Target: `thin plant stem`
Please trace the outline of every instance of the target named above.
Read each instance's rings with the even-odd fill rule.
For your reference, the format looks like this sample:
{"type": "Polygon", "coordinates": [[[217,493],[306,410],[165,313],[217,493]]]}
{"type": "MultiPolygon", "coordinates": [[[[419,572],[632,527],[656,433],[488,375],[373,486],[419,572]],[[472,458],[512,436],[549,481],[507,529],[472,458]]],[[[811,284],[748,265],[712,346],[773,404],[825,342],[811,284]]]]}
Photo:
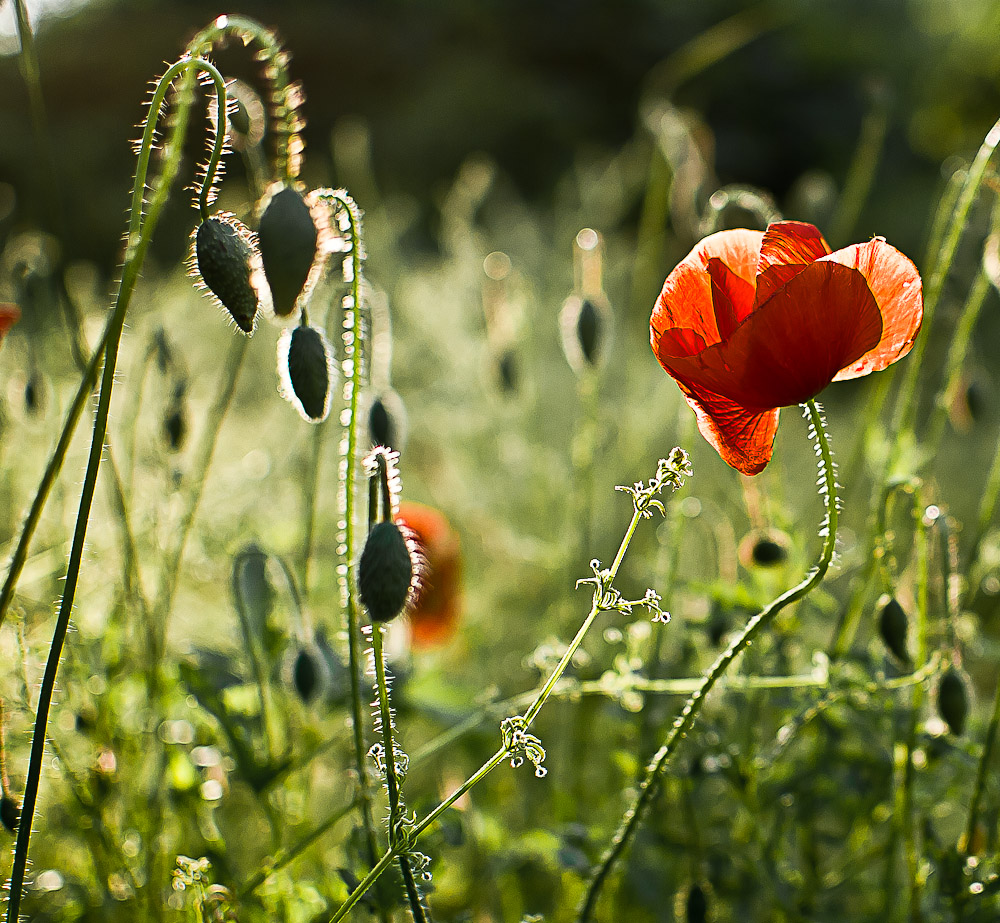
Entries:
{"type": "MultiPolygon", "coordinates": [[[[168,89],[178,76],[194,69],[209,74],[215,86],[220,112],[225,112],[226,88],[222,75],[209,62],[197,58],[181,60],[170,66],[158,83],[153,95],[139,150],[126,243],[126,254],[105,348],[102,381],[88,461],[65,579],[65,587],[40,688],[25,785],[21,820],[19,824],[9,888],[7,922],[12,923],[18,919],[28,855],[28,850],[45,748],[47,723],[62,649],[68,629],[81,567],[87,529],[103,452],[120,341],[125,317],[153,231],[180,162],[180,148],[165,161],[159,187],[165,192],[151,203],[148,213],[143,212],[147,176],[157,124],[168,89]]],[[[224,133],[219,131],[207,172],[211,176],[222,153],[224,133]]]]}
{"type": "Polygon", "coordinates": [[[1000,680],[998,680],[994,698],[992,711],[978,765],[963,836],[959,844],[959,851],[966,856],[975,855],[980,851],[976,848],[976,831],[979,819],[980,808],[990,767],[993,760],[1000,723],[1000,680]]]}
{"type": "Polygon", "coordinates": [[[310,846],[317,841],[356,808],[356,803],[352,802],[329,817],[291,846],[280,851],[273,859],[247,879],[238,892],[238,896],[242,901],[258,889],[267,879],[300,855],[310,846]]]}
{"type": "Polygon", "coordinates": [[[854,228],[871,189],[884,145],[888,126],[888,94],[880,88],[875,88],[871,105],[862,122],[859,140],[845,180],[844,187],[830,229],[830,239],[837,245],[841,245],[854,228]]]}
{"type": "MultiPolygon", "coordinates": [[[[613,599],[612,585],[623,560],[639,520],[651,516],[652,508],[664,509],[655,497],[665,485],[678,490],[690,469],[687,453],[676,447],[668,460],[660,460],[656,475],[646,488],[640,483],[631,488],[617,488],[631,494],[633,498],[633,515],[611,567],[605,571],[598,571],[598,562],[592,562],[596,576],[585,581],[595,585],[594,601],[590,612],[547,681],[538,691],[525,714],[517,719],[520,729],[525,732],[544,704],[552,694],[598,613],[609,609],[601,604],[613,599]]],[[[392,843],[367,876],[356,887],[329,922],[336,923],[343,919],[406,846],[414,842],[448,809],[483,779],[497,766],[512,755],[513,741],[505,734],[503,745],[475,772],[433,810],[409,829],[406,844],[392,843]]]]}
{"type": "MultiPolygon", "coordinates": [[[[338,554],[343,557],[337,567],[341,605],[347,621],[352,727],[355,763],[359,787],[359,804],[369,864],[376,867],[377,852],[371,793],[366,761],[362,691],[362,658],[359,610],[350,572],[355,551],[357,503],[358,407],[363,377],[364,341],[362,322],[362,297],[364,252],[361,223],[361,211],[345,190],[319,190],[314,193],[317,199],[346,214],[351,248],[349,263],[345,264],[351,291],[344,299],[343,337],[344,355],[342,366],[345,383],[345,401],[339,477],[340,485],[340,504],[343,518],[338,541],[338,554]]],[[[388,921],[388,911],[383,905],[380,910],[383,921],[388,921]]]]}
{"type": "Polygon", "coordinates": [[[826,506],[825,519],[820,531],[824,540],[818,563],[801,582],[781,595],[748,622],[743,631],[719,657],[685,705],[662,746],[649,763],[636,796],[626,812],[609,848],[598,865],[592,877],[578,915],[579,923],[584,923],[592,917],[600,891],[610,872],[629,844],[651,803],[660,774],[668,764],[679,743],[691,729],[710,691],[738,655],[745,651],[756,635],[769,626],[778,613],[791,604],[803,598],[822,581],[833,559],[839,515],[838,489],[835,468],[821,408],[814,399],[804,405],[819,459],[820,491],[825,497],[826,506]]]}
{"type": "MultiPolygon", "coordinates": [[[[393,722],[383,648],[382,625],[373,625],[371,634],[377,693],[379,706],[379,720],[383,737],[384,769],[389,808],[388,827],[390,844],[395,845],[398,838],[405,835],[400,828],[403,820],[399,781],[397,774],[396,749],[393,730],[393,722]]],[[[414,923],[425,923],[426,916],[407,853],[401,851],[397,857],[414,923]]]]}
{"type": "MultiPolygon", "coordinates": [[[[987,134],[966,176],[960,191],[939,251],[936,256],[924,292],[923,326],[926,335],[917,337],[897,399],[890,432],[898,433],[911,429],[916,413],[916,389],[922,367],[922,360],[944,284],[968,220],[968,215],[981,187],[989,163],[1000,141],[1000,119],[987,134]]],[[[897,446],[901,440],[895,440],[885,471],[891,471],[896,459],[897,446]]]]}

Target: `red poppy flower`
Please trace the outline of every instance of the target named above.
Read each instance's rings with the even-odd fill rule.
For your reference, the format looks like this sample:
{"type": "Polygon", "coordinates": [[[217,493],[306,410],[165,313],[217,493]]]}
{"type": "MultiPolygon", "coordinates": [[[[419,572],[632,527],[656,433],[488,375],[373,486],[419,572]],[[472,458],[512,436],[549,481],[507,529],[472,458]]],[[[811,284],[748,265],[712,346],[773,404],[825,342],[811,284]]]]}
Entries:
{"type": "Polygon", "coordinates": [[[9,303],[0,303],[0,341],[6,335],[13,326],[21,317],[21,312],[18,305],[9,303]]]}
{"type": "Polygon", "coordinates": [[[759,473],[770,461],[780,407],[799,404],[819,394],[831,381],[850,379],[884,369],[910,351],[922,320],[922,287],[918,270],[908,258],[880,238],[832,252],[815,226],[785,220],[770,225],[765,232],[740,229],[717,232],[701,241],[667,278],[650,318],[651,346],[661,365],[677,382],[697,417],[700,431],[729,465],[748,475],[759,473]]]}
{"type": "Polygon", "coordinates": [[[415,646],[421,647],[445,641],[452,635],[457,625],[461,607],[460,588],[461,556],[458,536],[443,515],[435,509],[417,503],[405,502],[400,504],[394,520],[410,532],[422,557],[422,564],[415,598],[409,610],[412,639],[415,646]]]}

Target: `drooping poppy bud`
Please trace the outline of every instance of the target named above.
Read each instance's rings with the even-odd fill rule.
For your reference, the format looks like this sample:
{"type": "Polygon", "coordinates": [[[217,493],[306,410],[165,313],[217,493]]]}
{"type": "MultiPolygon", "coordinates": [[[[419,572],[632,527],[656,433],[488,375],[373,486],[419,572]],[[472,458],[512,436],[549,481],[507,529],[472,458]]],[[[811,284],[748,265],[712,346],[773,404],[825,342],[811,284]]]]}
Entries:
{"type": "Polygon", "coordinates": [[[307,422],[318,423],[325,419],[329,410],[330,386],[332,375],[332,353],[324,335],[319,329],[305,325],[299,325],[290,332],[286,331],[279,339],[278,348],[279,375],[282,379],[281,394],[296,407],[307,422]]]}
{"type": "Polygon", "coordinates": [[[907,648],[908,626],[908,618],[906,613],[895,597],[891,597],[882,606],[879,613],[878,628],[880,637],[887,648],[900,662],[906,665],[911,663],[907,648]]]}
{"type": "Polygon", "coordinates": [[[969,701],[966,682],[961,673],[956,667],[951,666],[942,674],[937,691],[937,708],[939,716],[947,725],[952,734],[959,736],[964,732],[965,723],[969,712],[969,701]]]}
{"type": "Polygon", "coordinates": [[[376,523],[369,533],[358,566],[358,586],[361,600],[374,623],[385,623],[397,617],[403,610],[411,594],[414,575],[414,566],[410,548],[398,525],[390,521],[376,523]]]}
{"type": "Polygon", "coordinates": [[[261,216],[258,232],[259,244],[265,276],[271,291],[273,308],[276,314],[284,317],[292,313],[300,294],[306,286],[313,265],[317,258],[318,231],[309,206],[297,190],[290,187],[283,187],[272,194],[261,216]]]}
{"type": "Polygon", "coordinates": [[[260,258],[250,231],[232,215],[221,212],[202,222],[194,233],[194,248],[191,266],[193,275],[200,280],[222,306],[226,308],[240,330],[249,335],[253,332],[260,300],[259,265],[260,258]]]}

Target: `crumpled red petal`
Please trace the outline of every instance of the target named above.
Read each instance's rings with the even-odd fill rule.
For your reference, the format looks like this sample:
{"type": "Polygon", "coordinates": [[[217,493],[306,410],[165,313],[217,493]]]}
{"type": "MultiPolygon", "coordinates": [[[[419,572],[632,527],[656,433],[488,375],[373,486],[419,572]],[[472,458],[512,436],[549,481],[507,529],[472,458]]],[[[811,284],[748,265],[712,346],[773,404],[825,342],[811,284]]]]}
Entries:
{"type": "Polygon", "coordinates": [[[708,272],[709,261],[717,257],[730,272],[752,286],[756,271],[763,232],[740,229],[720,231],[702,240],[668,277],[653,312],[651,328],[660,333],[674,331],[661,346],[665,350],[682,349],[676,355],[691,355],[705,346],[720,342],[718,324],[713,307],[712,280],[708,272]]]}
{"type": "Polygon", "coordinates": [[[703,437],[712,445],[727,464],[746,475],[754,475],[763,470],[771,459],[779,415],[778,409],[754,412],[727,398],[701,389],[696,391],[678,379],[678,383],[689,405],[695,412],[699,429],[703,437]]]}
{"type": "Polygon", "coordinates": [[[909,352],[919,332],[923,315],[922,282],[916,266],[903,254],[880,238],[839,250],[824,258],[822,262],[833,262],[854,268],[864,276],[882,315],[882,332],[878,343],[858,359],[846,364],[833,379],[837,381],[850,379],[883,370],[909,352]]]}
{"type": "Polygon", "coordinates": [[[657,355],[662,366],[696,392],[707,391],[723,396],[754,412],[801,403],[821,392],[842,369],[860,359],[879,343],[882,333],[881,313],[862,273],[835,262],[820,260],[806,267],[739,326],[727,341],[715,344],[692,356],[657,355]]]}
{"type": "Polygon", "coordinates": [[[770,224],[765,232],[762,240],[756,273],[756,295],[754,306],[763,303],[807,266],[831,252],[829,247],[819,230],[812,225],[795,221],[782,221],[770,224]]]}

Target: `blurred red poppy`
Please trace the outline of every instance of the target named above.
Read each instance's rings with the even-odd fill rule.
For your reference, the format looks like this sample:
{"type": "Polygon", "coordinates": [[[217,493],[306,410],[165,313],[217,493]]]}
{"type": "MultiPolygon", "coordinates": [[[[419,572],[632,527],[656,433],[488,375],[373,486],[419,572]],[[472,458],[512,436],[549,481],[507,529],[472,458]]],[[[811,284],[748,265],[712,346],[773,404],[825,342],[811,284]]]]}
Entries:
{"type": "Polygon", "coordinates": [[[0,341],[8,333],[11,328],[21,317],[21,312],[18,305],[10,303],[0,303],[0,341]]]}
{"type": "Polygon", "coordinates": [[[771,458],[780,407],[799,404],[819,394],[831,381],[850,379],[884,369],[910,351],[922,321],[922,286],[918,270],[906,256],[879,238],[832,252],[818,230],[807,223],[784,221],[771,224],[765,232],[739,229],[718,232],[702,240],[668,276],[651,315],[651,346],[661,365],[677,382],[697,417],[700,431],[729,465],[748,475],[760,473],[771,458]]]}
{"type": "Polygon", "coordinates": [[[394,521],[409,530],[422,557],[422,563],[416,596],[409,612],[413,645],[421,647],[446,641],[454,632],[458,622],[461,606],[460,582],[461,564],[459,538],[444,516],[433,508],[416,503],[405,502],[400,504],[394,521]]]}

